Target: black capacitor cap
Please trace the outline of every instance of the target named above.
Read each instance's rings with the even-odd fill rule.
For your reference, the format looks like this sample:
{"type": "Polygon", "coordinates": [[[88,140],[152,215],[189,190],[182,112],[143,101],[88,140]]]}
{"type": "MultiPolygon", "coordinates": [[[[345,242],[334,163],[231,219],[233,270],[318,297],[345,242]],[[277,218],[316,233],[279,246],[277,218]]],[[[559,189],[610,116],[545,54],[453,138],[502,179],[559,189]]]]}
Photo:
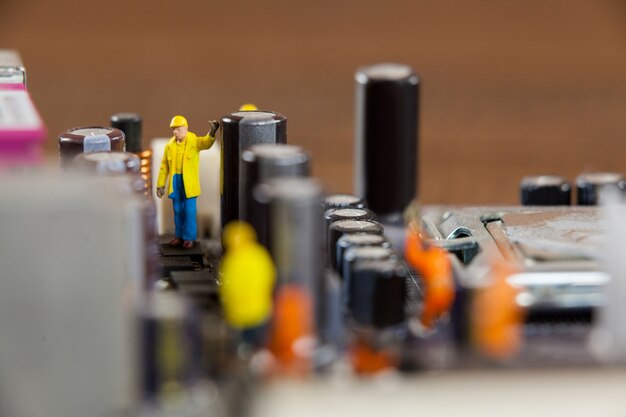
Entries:
{"type": "MultiPolygon", "coordinates": [[[[374,213],[368,210],[365,212],[342,212],[338,215],[333,215],[332,221],[329,217],[335,210],[344,209],[357,209],[366,210],[364,202],[361,198],[347,194],[335,194],[326,197],[323,205],[325,209],[324,214],[324,225],[323,238],[325,242],[328,240],[328,229],[331,223],[338,220],[350,219],[359,220],[372,220],[376,217],[365,213],[374,213]]],[[[327,259],[327,266],[333,266],[333,259],[327,259]]]]}
{"type": "Polygon", "coordinates": [[[282,144],[262,144],[253,146],[243,151],[241,160],[243,193],[240,202],[241,218],[250,223],[256,229],[259,224],[260,219],[255,217],[255,212],[253,208],[253,190],[255,186],[272,178],[291,177],[308,177],[310,173],[310,158],[307,152],[297,146],[282,144]]]}
{"type": "Polygon", "coordinates": [[[344,305],[348,305],[353,294],[351,292],[351,280],[354,276],[354,268],[357,262],[363,260],[377,260],[398,259],[396,252],[392,249],[388,247],[375,246],[354,247],[347,251],[339,267],[339,273],[343,281],[343,298],[342,298],[344,305]]]}
{"type": "Polygon", "coordinates": [[[111,116],[110,120],[111,126],[124,132],[126,139],[126,151],[129,152],[138,153],[142,151],[142,120],[139,114],[135,113],[116,113],[111,116]]]}
{"type": "Polygon", "coordinates": [[[357,86],[356,101],[355,176],[356,194],[362,197],[368,202],[369,208],[380,216],[384,216],[401,213],[417,194],[418,128],[418,106],[419,78],[410,66],[399,64],[380,64],[360,68],[355,76],[357,86]]]}
{"type": "Polygon", "coordinates": [[[333,194],[327,196],[324,201],[324,209],[326,210],[334,208],[367,208],[365,201],[360,197],[349,194],[333,194]]]}
{"type": "Polygon", "coordinates": [[[384,228],[380,223],[370,220],[366,221],[362,220],[341,220],[335,222],[330,225],[326,239],[327,239],[327,255],[329,260],[336,259],[336,243],[340,237],[346,234],[366,233],[382,235],[384,228]]]}
{"type": "Polygon", "coordinates": [[[239,111],[221,118],[221,219],[222,227],[231,221],[241,219],[240,202],[244,191],[240,165],[241,157],[244,150],[253,145],[287,143],[287,117],[277,113],[264,111],[239,111]]]}
{"type": "Polygon", "coordinates": [[[521,204],[525,206],[529,206],[533,205],[540,206],[546,206],[571,205],[571,185],[563,178],[559,176],[549,175],[543,175],[541,176],[529,176],[522,179],[520,186],[521,204]]]}
{"type": "Polygon", "coordinates": [[[622,175],[617,173],[603,172],[597,173],[588,173],[579,175],[576,180],[577,192],[577,205],[597,205],[599,202],[600,191],[605,188],[614,188],[623,194],[623,193],[626,188],[626,183],[622,175]]]}
{"type": "Polygon", "coordinates": [[[391,248],[391,245],[384,236],[375,234],[357,233],[359,234],[347,234],[339,238],[336,244],[336,258],[331,263],[333,269],[339,272],[340,268],[343,263],[346,253],[349,249],[359,247],[376,247],[391,248]]]}
{"type": "Polygon", "coordinates": [[[366,209],[354,208],[339,208],[337,209],[330,209],[325,211],[324,216],[326,227],[328,227],[336,221],[343,220],[375,220],[375,213],[370,210],[366,209]]]}
{"type": "MultiPolygon", "coordinates": [[[[375,220],[375,214],[370,210],[363,208],[333,208],[325,211],[324,214],[324,240],[327,240],[328,228],[333,222],[343,220],[375,220]]],[[[331,267],[333,264],[333,260],[329,260],[331,267]]]]}
{"type": "Polygon", "coordinates": [[[350,281],[350,301],[348,305],[348,310],[353,320],[359,325],[381,329],[397,325],[403,323],[406,318],[406,270],[397,259],[377,260],[364,259],[357,261],[354,267],[353,277],[350,281]]]}

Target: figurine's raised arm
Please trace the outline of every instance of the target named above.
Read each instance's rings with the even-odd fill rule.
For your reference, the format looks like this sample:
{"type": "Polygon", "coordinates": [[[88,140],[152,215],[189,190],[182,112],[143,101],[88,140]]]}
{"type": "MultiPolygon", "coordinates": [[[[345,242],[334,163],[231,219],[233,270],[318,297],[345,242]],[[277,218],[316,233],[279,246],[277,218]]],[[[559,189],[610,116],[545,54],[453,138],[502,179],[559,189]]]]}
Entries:
{"type": "Polygon", "coordinates": [[[198,136],[198,150],[203,150],[208,149],[212,146],[215,141],[215,135],[220,127],[220,123],[215,120],[210,120],[209,123],[211,125],[211,129],[209,130],[209,134],[205,136],[198,136]]]}

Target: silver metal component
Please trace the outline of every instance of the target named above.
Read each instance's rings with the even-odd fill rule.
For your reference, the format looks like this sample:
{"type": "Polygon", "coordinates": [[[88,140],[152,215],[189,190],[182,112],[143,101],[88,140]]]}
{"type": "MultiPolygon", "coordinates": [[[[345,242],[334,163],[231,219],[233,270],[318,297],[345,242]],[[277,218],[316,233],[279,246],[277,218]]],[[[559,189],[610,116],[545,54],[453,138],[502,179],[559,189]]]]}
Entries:
{"type": "Polygon", "coordinates": [[[461,262],[456,263],[459,277],[467,286],[481,285],[484,281],[494,258],[503,258],[517,264],[522,272],[509,278],[510,283],[525,288],[517,303],[530,309],[537,308],[595,308],[604,304],[603,288],[609,280],[599,261],[606,229],[603,212],[597,207],[461,207],[428,206],[421,209],[423,231],[431,237],[430,243],[442,247],[461,258],[461,262]],[[473,251],[472,256],[466,256],[469,251],[473,251]]]}

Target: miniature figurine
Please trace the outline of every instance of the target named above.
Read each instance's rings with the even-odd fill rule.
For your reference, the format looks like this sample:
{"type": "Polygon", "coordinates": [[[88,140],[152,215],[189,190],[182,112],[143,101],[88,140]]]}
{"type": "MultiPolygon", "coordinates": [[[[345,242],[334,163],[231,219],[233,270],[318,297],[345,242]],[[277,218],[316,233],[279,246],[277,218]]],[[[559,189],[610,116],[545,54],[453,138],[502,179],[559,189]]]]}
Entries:
{"type": "Polygon", "coordinates": [[[215,141],[215,136],[220,124],[216,121],[210,121],[210,132],[205,136],[200,137],[188,131],[188,123],[184,116],[177,115],[172,118],[170,125],[174,135],[166,145],[157,182],[156,194],[160,199],[165,193],[166,180],[169,178],[168,196],[173,202],[175,229],[175,238],[170,241],[170,245],[190,249],[197,237],[196,212],[196,198],[201,194],[199,176],[199,151],[209,149],[215,141]]]}
{"type": "Polygon", "coordinates": [[[261,348],[265,345],[268,323],[272,313],[273,303],[273,292],[276,273],[274,264],[268,251],[256,241],[256,234],[253,228],[245,222],[233,221],[226,225],[223,232],[223,240],[226,251],[220,266],[220,299],[223,306],[226,320],[231,327],[240,330],[243,343],[254,349],[261,348]]]}

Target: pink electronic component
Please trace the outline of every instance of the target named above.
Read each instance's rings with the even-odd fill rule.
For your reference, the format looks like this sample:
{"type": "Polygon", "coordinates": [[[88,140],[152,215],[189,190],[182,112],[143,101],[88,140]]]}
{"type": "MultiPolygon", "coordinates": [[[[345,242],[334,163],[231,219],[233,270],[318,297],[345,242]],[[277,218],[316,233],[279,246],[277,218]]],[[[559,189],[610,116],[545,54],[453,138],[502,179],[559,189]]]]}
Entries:
{"type": "Polygon", "coordinates": [[[43,153],[41,144],[45,137],[45,126],[26,88],[26,73],[17,52],[9,50],[0,50],[0,168],[18,165],[33,165],[41,162],[43,153]]]}

